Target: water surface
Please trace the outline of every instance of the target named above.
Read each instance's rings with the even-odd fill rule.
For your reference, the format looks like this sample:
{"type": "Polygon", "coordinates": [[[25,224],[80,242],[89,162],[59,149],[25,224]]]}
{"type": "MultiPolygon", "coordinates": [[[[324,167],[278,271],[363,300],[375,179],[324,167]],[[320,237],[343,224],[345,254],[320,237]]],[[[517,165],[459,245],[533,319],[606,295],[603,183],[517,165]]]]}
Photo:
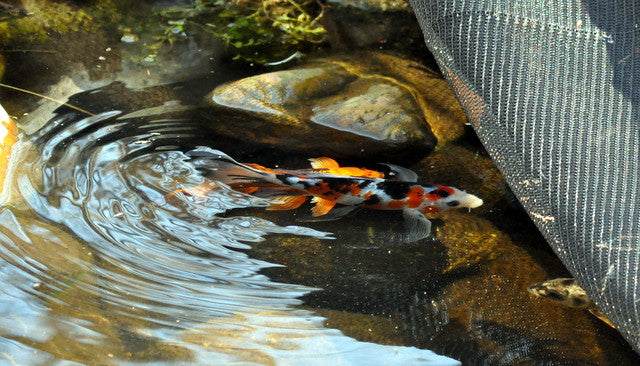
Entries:
{"type": "Polygon", "coordinates": [[[296,224],[281,225],[254,215],[242,215],[243,210],[266,207],[267,201],[224,188],[209,191],[205,197],[166,198],[168,193],[200,184],[205,180],[175,143],[177,135],[184,142],[196,135],[193,121],[128,115],[115,110],[88,117],[63,109],[35,133],[22,138],[12,159],[14,199],[0,211],[0,246],[2,283],[2,355],[15,364],[37,364],[69,359],[83,363],[122,363],[126,361],[194,361],[208,364],[227,362],[270,364],[288,364],[308,357],[310,362],[354,364],[368,360],[418,363],[431,353],[408,347],[395,347],[359,342],[323,325],[324,319],[312,311],[299,308],[300,298],[315,288],[273,281],[259,271],[279,265],[247,256],[246,251],[269,237],[272,241],[298,237],[310,237],[332,246],[332,234],[296,224]]]}

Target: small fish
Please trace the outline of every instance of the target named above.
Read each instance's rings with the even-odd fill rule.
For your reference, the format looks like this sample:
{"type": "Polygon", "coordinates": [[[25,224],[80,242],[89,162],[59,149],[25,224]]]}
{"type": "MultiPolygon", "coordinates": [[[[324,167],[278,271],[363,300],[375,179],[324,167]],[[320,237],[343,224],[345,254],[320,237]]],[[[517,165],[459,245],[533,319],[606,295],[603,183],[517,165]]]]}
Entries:
{"type": "Polygon", "coordinates": [[[558,278],[536,283],[528,286],[527,290],[532,294],[538,297],[548,299],[564,306],[578,308],[586,308],[592,305],[592,301],[588,296],[583,288],[579,286],[576,280],[572,278],[558,278]]]}
{"type": "Polygon", "coordinates": [[[615,328],[611,322],[593,302],[589,297],[584,289],[579,285],[575,279],[571,278],[558,278],[536,283],[528,286],[527,290],[535,296],[553,301],[567,307],[585,309],[608,325],[615,328]]]}
{"type": "MultiPolygon", "coordinates": [[[[308,196],[312,196],[312,215],[320,220],[340,218],[358,207],[380,210],[402,210],[407,231],[407,241],[414,241],[427,237],[430,233],[431,223],[424,214],[459,208],[477,208],[484,202],[479,198],[454,187],[417,183],[417,176],[412,170],[386,163],[394,179],[385,179],[383,173],[363,168],[341,167],[332,159],[326,157],[311,159],[312,169],[291,170],[266,168],[256,164],[242,164],[220,151],[204,147],[200,147],[187,153],[197,168],[206,172],[210,179],[229,185],[233,189],[260,197],[274,198],[269,210],[286,210],[298,208],[305,202],[308,196]]],[[[198,194],[203,189],[194,189],[194,193],[198,194]]]]}

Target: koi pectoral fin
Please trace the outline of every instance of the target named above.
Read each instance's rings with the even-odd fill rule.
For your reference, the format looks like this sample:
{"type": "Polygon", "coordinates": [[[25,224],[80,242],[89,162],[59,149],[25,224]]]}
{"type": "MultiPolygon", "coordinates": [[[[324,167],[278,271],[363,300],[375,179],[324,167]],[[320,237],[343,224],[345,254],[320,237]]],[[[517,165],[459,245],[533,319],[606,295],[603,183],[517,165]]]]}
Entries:
{"type": "Polygon", "coordinates": [[[334,201],[323,199],[319,197],[313,197],[312,201],[310,202],[315,203],[315,205],[312,209],[312,216],[316,217],[319,216],[325,215],[330,212],[332,208],[336,205],[336,202],[334,201]]]}
{"type": "Polygon", "coordinates": [[[423,212],[419,210],[415,209],[404,209],[403,213],[405,232],[405,236],[404,238],[408,244],[428,237],[431,231],[431,221],[426,218],[423,212]]]}
{"type": "Polygon", "coordinates": [[[274,200],[271,204],[266,210],[288,210],[295,209],[301,206],[306,200],[307,196],[282,196],[274,200]]]}

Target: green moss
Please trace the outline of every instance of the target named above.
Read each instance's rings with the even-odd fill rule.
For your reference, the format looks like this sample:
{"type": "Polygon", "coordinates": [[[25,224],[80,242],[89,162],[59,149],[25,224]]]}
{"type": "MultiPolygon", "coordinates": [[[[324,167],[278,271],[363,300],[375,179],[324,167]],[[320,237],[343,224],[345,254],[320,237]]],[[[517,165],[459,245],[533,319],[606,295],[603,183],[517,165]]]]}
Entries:
{"type": "Polygon", "coordinates": [[[101,29],[118,27],[122,33],[127,29],[134,34],[149,34],[148,39],[142,40],[148,58],[154,59],[163,47],[191,36],[206,33],[223,39],[234,53],[236,58],[258,63],[276,62],[310,49],[313,45],[324,41],[326,31],[319,23],[322,8],[313,0],[284,0],[196,1],[193,5],[176,7],[152,13],[146,5],[134,2],[107,0],[94,1],[89,5],[80,6],[73,2],[25,0],[21,3],[27,15],[22,17],[12,17],[0,22],[0,44],[15,48],[18,44],[22,45],[44,43],[53,37],[76,31],[95,32],[101,29]],[[144,17],[131,15],[143,13],[144,17]]]}
{"type": "MultiPolygon", "coordinates": [[[[108,25],[118,22],[122,15],[114,0],[101,0],[92,2],[89,6],[81,6],[68,2],[61,2],[34,0],[22,0],[22,7],[27,15],[20,17],[10,18],[0,22],[0,43],[9,44],[27,43],[31,44],[44,43],[54,36],[76,31],[91,32],[98,30],[100,26],[108,25]]],[[[126,6],[125,2],[120,1],[122,8],[126,6]]]]}
{"type": "Polygon", "coordinates": [[[322,14],[317,3],[312,0],[250,0],[233,2],[223,1],[205,1],[201,0],[190,7],[169,10],[161,13],[167,19],[165,35],[170,42],[170,36],[175,33],[176,22],[181,22],[182,30],[187,30],[191,27],[199,27],[225,40],[235,53],[235,58],[264,64],[279,61],[306,49],[311,45],[324,42],[326,30],[318,23],[322,14]]]}
{"type": "Polygon", "coordinates": [[[23,0],[23,7],[31,14],[25,17],[14,19],[0,23],[0,38],[6,41],[38,43],[45,42],[53,34],[62,34],[74,31],[91,31],[95,29],[92,16],[84,10],[76,8],[64,3],[33,0],[23,0]]]}

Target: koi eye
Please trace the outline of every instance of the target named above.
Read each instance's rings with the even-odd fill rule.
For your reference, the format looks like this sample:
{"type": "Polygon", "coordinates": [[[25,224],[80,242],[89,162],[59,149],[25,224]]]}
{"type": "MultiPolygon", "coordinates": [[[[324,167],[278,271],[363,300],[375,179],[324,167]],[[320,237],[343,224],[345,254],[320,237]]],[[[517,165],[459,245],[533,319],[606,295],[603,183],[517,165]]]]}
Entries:
{"type": "Polygon", "coordinates": [[[449,207],[457,207],[460,203],[459,201],[455,200],[451,201],[450,201],[446,203],[449,207]]]}

